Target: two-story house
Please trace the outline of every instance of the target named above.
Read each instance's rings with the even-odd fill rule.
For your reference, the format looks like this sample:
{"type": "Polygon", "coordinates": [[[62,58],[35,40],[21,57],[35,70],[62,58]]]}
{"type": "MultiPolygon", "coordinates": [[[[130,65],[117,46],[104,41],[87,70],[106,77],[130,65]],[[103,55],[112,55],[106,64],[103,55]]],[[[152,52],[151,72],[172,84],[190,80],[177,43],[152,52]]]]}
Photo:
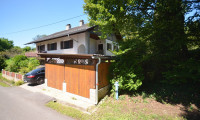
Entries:
{"type": "Polygon", "coordinates": [[[80,99],[95,104],[97,104],[100,99],[105,96],[109,89],[109,82],[107,76],[109,73],[108,69],[111,63],[112,57],[113,55],[111,51],[118,48],[116,41],[116,36],[112,35],[106,39],[102,40],[98,37],[97,28],[96,26],[91,27],[86,24],[85,25],[83,20],[80,21],[80,26],[72,28],[70,24],[66,25],[66,30],[52,34],[34,41],[27,43],[28,44],[36,43],[38,54],[41,58],[45,58],[45,82],[46,86],[60,90],[61,90],[69,96],[75,97],[76,99],[80,99]]]}
{"type": "Polygon", "coordinates": [[[111,50],[119,48],[118,47],[116,41],[116,37],[113,35],[104,40],[99,39],[98,35],[93,31],[95,31],[97,27],[91,27],[87,25],[89,24],[84,24],[84,22],[82,19],[80,22],[80,26],[72,28],[71,29],[71,25],[69,24],[66,25],[66,30],[58,32],[55,33],[39,39],[37,40],[32,41],[25,44],[31,44],[35,42],[38,53],[50,53],[57,54],[55,53],[62,54],[100,54],[110,56],[112,56],[111,50]]]}

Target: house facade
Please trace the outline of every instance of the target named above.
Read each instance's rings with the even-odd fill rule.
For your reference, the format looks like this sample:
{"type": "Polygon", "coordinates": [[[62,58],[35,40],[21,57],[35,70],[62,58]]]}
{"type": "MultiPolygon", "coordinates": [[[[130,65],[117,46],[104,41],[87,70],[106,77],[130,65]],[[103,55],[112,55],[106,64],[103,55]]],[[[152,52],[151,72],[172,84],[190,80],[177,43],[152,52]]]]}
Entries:
{"type": "Polygon", "coordinates": [[[96,28],[88,26],[88,24],[84,24],[84,22],[82,19],[80,22],[80,26],[72,28],[71,29],[71,25],[69,23],[66,27],[66,30],[52,34],[34,41],[27,43],[28,44],[36,43],[37,52],[40,53],[67,54],[100,54],[108,56],[112,56],[113,55],[111,51],[118,48],[116,41],[116,37],[114,35],[109,37],[109,39],[105,39],[103,40],[99,39],[98,35],[94,32],[96,28]]]}
{"type": "Polygon", "coordinates": [[[63,91],[67,96],[76,97],[74,98],[79,99],[95,104],[97,104],[101,98],[103,98],[107,93],[109,89],[109,82],[107,77],[109,73],[109,69],[110,63],[113,58],[113,55],[111,51],[118,48],[116,41],[116,37],[114,35],[107,38],[109,39],[101,40],[98,36],[96,32],[95,33],[97,27],[91,27],[86,24],[85,25],[83,20],[80,21],[80,26],[72,28],[70,24],[66,25],[66,30],[52,34],[34,41],[27,43],[28,44],[36,43],[38,55],[39,56],[44,59],[45,65],[45,82],[46,86],[63,91]]]}

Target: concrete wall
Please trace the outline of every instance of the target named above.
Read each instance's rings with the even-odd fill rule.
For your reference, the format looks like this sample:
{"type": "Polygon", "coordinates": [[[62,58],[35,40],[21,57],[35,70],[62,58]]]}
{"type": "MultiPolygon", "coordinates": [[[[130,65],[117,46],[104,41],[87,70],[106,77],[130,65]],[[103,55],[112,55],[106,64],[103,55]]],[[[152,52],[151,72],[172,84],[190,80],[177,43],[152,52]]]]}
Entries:
{"type": "MultiPolygon", "coordinates": [[[[110,85],[106,86],[98,90],[98,101],[99,101],[107,95],[109,91],[110,86],[108,86],[110,85]]],[[[95,104],[96,96],[96,89],[90,89],[90,101],[94,104],[95,104]]]]}

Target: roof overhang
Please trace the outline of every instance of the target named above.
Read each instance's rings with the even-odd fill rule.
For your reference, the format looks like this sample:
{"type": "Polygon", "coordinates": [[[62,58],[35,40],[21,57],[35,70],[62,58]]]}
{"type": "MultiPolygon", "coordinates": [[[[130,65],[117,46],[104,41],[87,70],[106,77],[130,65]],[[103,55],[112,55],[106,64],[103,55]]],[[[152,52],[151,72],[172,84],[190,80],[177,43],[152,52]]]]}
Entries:
{"type": "MultiPolygon", "coordinates": [[[[62,33],[60,32],[52,34],[38,40],[36,40],[29,42],[23,45],[33,44],[31,43],[37,43],[41,42],[55,39],[63,37],[70,35],[72,35],[79,34],[84,32],[89,31],[95,28],[95,26],[91,26],[93,27],[89,27],[85,29],[79,29],[68,32],[66,30],[61,32],[65,32],[66,33],[62,33]]],[[[71,30],[74,28],[69,29],[71,30]]]]}

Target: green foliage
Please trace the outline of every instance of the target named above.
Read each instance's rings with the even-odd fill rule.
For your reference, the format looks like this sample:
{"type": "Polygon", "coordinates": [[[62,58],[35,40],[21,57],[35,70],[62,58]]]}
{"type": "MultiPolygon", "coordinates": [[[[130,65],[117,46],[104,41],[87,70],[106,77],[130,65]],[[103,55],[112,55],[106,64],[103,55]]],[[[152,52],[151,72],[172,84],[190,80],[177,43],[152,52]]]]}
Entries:
{"type": "Polygon", "coordinates": [[[13,46],[13,41],[9,41],[9,40],[4,38],[0,38],[0,52],[6,50],[11,49],[14,45],[13,46]]]}
{"type": "Polygon", "coordinates": [[[16,86],[20,86],[20,85],[24,84],[24,81],[20,80],[16,82],[15,83],[16,86]]]}
{"type": "Polygon", "coordinates": [[[37,40],[47,36],[48,35],[42,34],[44,35],[37,35],[37,36],[33,38],[33,40],[37,40]]]}
{"type": "Polygon", "coordinates": [[[14,57],[14,56],[23,54],[23,50],[18,46],[14,46],[14,47],[8,50],[6,50],[2,52],[1,51],[1,55],[7,59],[14,57]]]}
{"type": "Polygon", "coordinates": [[[180,84],[189,82],[189,83],[193,82],[194,83],[200,82],[200,61],[198,60],[192,59],[192,58],[186,61],[180,62],[179,62],[176,64],[175,65],[172,69],[172,70],[165,72],[163,74],[166,79],[164,80],[163,81],[163,82],[173,84],[180,84]]]}
{"type": "Polygon", "coordinates": [[[25,60],[29,59],[25,56],[23,55],[18,55],[14,57],[11,59],[10,65],[9,63],[8,66],[7,65],[6,70],[13,72],[19,72],[20,67],[20,63],[21,65],[25,60]]]}
{"type": "Polygon", "coordinates": [[[22,50],[26,52],[31,51],[31,47],[27,46],[23,48],[24,49],[22,50]]]}
{"type": "Polygon", "coordinates": [[[125,90],[130,91],[135,90],[145,82],[149,82],[149,80],[156,81],[166,80],[166,83],[171,83],[173,84],[186,82],[194,82],[199,81],[199,53],[190,50],[199,50],[200,31],[199,33],[200,19],[199,7],[197,7],[199,2],[193,1],[188,2],[179,0],[171,0],[159,1],[151,0],[147,1],[133,0],[122,0],[117,2],[113,0],[85,0],[85,4],[84,7],[85,13],[89,15],[89,19],[90,25],[97,25],[100,33],[101,31],[101,38],[105,38],[109,35],[114,34],[117,36],[121,36],[121,39],[117,38],[120,44],[120,52],[115,52],[116,56],[115,64],[114,62],[111,70],[113,73],[111,80],[112,86],[115,81],[119,81],[121,90],[125,90]],[[196,11],[195,14],[187,14],[192,11],[196,11]]]}
{"type": "Polygon", "coordinates": [[[1,56],[0,57],[0,70],[4,69],[7,65],[5,61],[5,58],[1,56]]]}
{"type": "Polygon", "coordinates": [[[8,63],[8,67],[7,65],[6,70],[13,72],[19,72],[23,74],[28,72],[36,68],[36,66],[39,66],[39,61],[37,59],[33,58],[27,58],[26,56],[22,55],[16,55],[16,56],[12,58],[6,63],[8,63]]]}
{"type": "Polygon", "coordinates": [[[19,65],[21,66],[20,73],[24,73],[22,74],[29,72],[34,69],[38,66],[40,65],[39,60],[38,60],[34,58],[28,58],[28,60],[26,60],[19,65]]]}

